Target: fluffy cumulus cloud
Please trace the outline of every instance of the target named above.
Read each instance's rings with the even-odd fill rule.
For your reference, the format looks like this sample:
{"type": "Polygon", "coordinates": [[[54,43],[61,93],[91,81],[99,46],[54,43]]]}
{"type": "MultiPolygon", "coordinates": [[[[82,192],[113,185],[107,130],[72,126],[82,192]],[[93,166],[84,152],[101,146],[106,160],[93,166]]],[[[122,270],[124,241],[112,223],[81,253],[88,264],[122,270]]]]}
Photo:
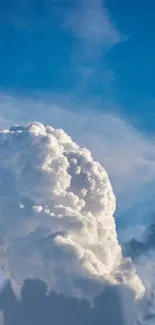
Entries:
{"type": "Polygon", "coordinates": [[[130,258],[123,258],[121,248],[118,242],[113,215],[115,211],[115,197],[107,174],[103,167],[93,159],[90,153],[87,149],[79,147],[63,130],[57,129],[36,122],[26,126],[16,126],[0,131],[0,264],[6,277],[10,278],[16,290],[20,288],[26,278],[39,278],[46,281],[51,289],[63,294],[78,297],[84,297],[90,299],[103,291],[104,285],[108,283],[116,285],[122,284],[133,290],[136,298],[140,298],[144,292],[144,288],[138,276],[130,258]]]}

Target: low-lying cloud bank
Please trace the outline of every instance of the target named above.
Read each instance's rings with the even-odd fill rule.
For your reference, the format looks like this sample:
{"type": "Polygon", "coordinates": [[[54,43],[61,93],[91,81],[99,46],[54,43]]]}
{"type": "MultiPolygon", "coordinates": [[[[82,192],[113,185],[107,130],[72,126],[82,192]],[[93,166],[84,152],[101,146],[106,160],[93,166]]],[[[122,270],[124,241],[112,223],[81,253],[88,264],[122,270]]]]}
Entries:
{"type": "Polygon", "coordinates": [[[79,147],[63,130],[57,129],[36,122],[26,126],[15,126],[0,132],[0,252],[0,264],[6,277],[10,278],[16,290],[20,289],[25,279],[37,277],[47,282],[50,289],[62,294],[91,300],[103,291],[105,284],[122,284],[134,291],[136,300],[144,295],[144,287],[138,276],[130,258],[124,258],[117,237],[114,216],[116,203],[114,194],[107,174],[102,166],[98,162],[94,161],[90,153],[87,149],[79,147]]]}

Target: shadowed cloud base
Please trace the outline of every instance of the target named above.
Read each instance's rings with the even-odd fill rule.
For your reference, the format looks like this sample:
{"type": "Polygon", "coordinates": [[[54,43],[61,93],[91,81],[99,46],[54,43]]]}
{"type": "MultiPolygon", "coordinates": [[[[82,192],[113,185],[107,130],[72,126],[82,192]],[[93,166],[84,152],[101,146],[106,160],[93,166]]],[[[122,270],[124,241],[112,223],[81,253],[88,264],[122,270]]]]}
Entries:
{"type": "MultiPolygon", "coordinates": [[[[6,325],[49,325],[53,324],[62,325],[66,324],[69,325],[82,325],[86,324],[93,325],[122,325],[127,324],[124,319],[122,304],[120,297],[122,287],[107,287],[102,295],[96,298],[94,308],[91,307],[87,300],[80,300],[73,298],[68,298],[62,295],[59,295],[54,292],[48,292],[46,283],[38,279],[32,280],[29,279],[25,281],[21,291],[21,296],[18,300],[14,293],[10,282],[7,283],[0,296],[0,308],[3,313],[3,320],[1,324],[6,325]]],[[[134,324],[134,318],[132,296],[130,292],[125,289],[124,294],[126,294],[128,309],[132,308],[132,312],[133,316],[128,317],[129,318],[130,325],[134,324]]]]}

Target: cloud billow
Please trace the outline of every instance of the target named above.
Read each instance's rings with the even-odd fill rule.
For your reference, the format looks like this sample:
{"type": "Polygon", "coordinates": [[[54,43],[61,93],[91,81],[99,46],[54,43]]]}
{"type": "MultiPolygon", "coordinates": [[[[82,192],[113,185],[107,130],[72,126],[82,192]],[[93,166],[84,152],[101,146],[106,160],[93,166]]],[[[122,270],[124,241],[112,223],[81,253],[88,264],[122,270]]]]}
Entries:
{"type": "Polygon", "coordinates": [[[102,166],[98,162],[94,161],[89,151],[85,148],[81,148],[62,130],[46,126],[38,122],[35,122],[26,126],[15,126],[0,132],[0,230],[1,235],[0,242],[0,262],[5,276],[11,280],[15,289],[19,291],[26,278],[38,278],[48,283],[49,289],[65,295],[80,298],[85,298],[91,301],[102,292],[107,284],[114,285],[124,285],[134,291],[137,299],[144,295],[144,287],[136,273],[130,258],[123,258],[122,251],[117,239],[117,235],[113,215],[115,211],[115,197],[107,174],[102,166]]]}

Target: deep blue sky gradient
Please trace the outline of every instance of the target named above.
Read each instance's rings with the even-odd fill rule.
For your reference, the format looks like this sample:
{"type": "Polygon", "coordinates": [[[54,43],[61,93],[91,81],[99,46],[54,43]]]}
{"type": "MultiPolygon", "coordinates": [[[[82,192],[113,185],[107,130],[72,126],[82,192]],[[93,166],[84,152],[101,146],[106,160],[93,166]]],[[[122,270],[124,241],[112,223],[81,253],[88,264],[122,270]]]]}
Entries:
{"type": "Polygon", "coordinates": [[[69,94],[74,91],[75,100],[87,100],[93,96],[100,99],[100,101],[113,100],[123,112],[135,120],[138,125],[148,131],[154,131],[155,103],[155,45],[154,41],[155,21],[154,17],[155,7],[154,1],[137,1],[110,0],[105,3],[111,15],[111,19],[115,22],[117,27],[127,39],[113,47],[102,57],[102,51],[92,74],[80,92],[75,90],[83,81],[83,75],[76,71],[80,63],[79,57],[76,59],[73,54],[76,47],[78,47],[78,41],[75,35],[66,29],[62,28],[62,12],[70,12],[73,6],[73,2],[69,1],[17,1],[19,0],[9,1],[0,1],[0,90],[6,92],[17,90],[25,93],[29,93],[33,91],[69,94]],[[112,79],[110,74],[112,70],[112,79]]]}

